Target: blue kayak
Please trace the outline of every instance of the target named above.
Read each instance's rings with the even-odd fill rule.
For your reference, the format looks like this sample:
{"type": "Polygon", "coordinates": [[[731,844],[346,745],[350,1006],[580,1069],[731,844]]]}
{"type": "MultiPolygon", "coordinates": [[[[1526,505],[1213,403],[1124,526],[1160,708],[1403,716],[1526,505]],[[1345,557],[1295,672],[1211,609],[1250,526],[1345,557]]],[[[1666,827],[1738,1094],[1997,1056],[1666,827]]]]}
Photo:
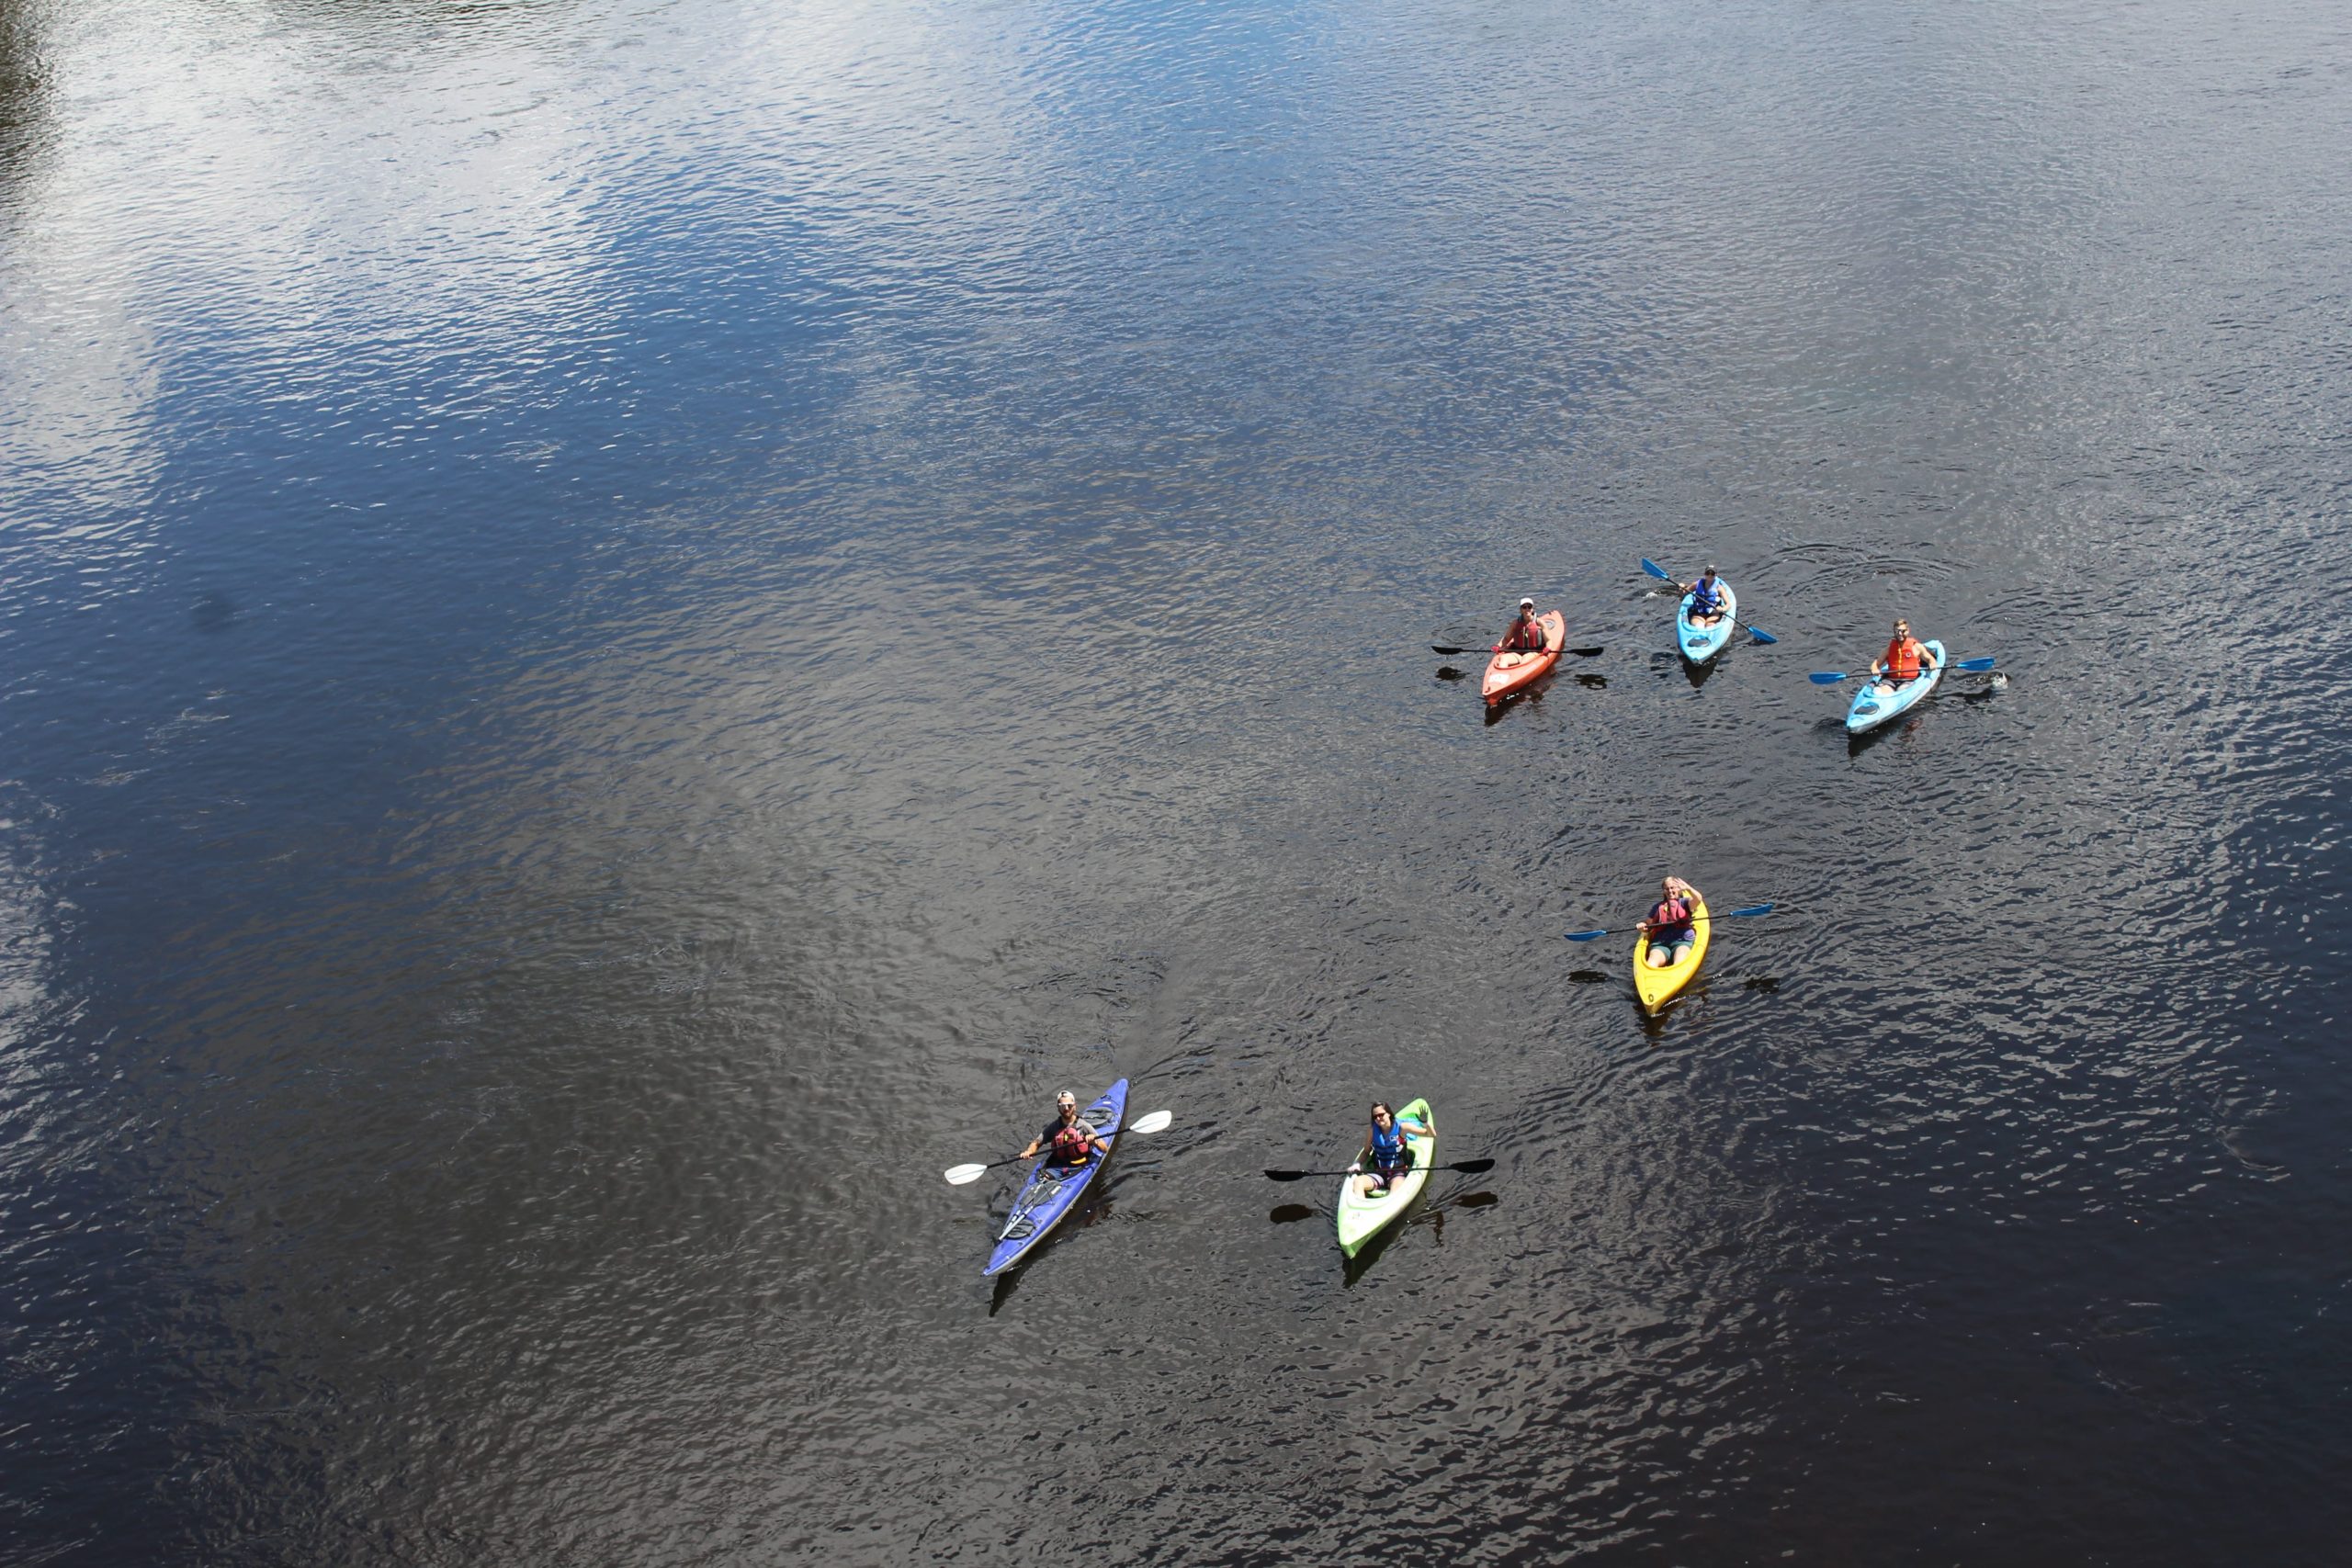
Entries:
{"type": "Polygon", "coordinates": [[[1692,596],[1685,594],[1677,609],[1676,625],[1682,657],[1695,664],[1703,663],[1712,659],[1726,646],[1736,629],[1737,600],[1727,582],[1719,576],[1716,581],[1724,607],[1724,614],[1712,626],[1695,626],[1689,618],[1692,596]]]}
{"type": "MultiPolygon", "coordinates": [[[[983,1274],[991,1277],[1018,1263],[1052,1231],[1056,1224],[1075,1208],[1110,1155],[1106,1152],[1081,1167],[1065,1168],[1053,1165],[1050,1155],[1041,1156],[1014,1201],[1007,1224],[1000,1235],[983,1274]]],[[[1107,1145],[1115,1149],[1115,1131],[1123,1120],[1129,1083],[1123,1077],[1080,1113],[1080,1119],[1092,1124],[1107,1145]]]]}
{"type": "Polygon", "coordinates": [[[1845,718],[1849,734],[1860,734],[1891,721],[1923,700],[1939,682],[1946,661],[1944,645],[1939,640],[1927,640],[1923,645],[1934,663],[1919,676],[1882,697],[1876,678],[1864,678],[1845,718]]]}

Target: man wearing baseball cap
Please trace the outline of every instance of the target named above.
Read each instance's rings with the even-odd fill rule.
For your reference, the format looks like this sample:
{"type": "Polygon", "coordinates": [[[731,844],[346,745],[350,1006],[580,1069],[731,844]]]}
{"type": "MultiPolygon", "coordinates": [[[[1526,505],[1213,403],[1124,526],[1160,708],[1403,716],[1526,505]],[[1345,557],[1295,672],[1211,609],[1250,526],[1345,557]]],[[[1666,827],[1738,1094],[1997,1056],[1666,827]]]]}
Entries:
{"type": "Polygon", "coordinates": [[[1520,601],[1517,615],[1494,652],[1542,652],[1546,645],[1545,632],[1535,613],[1535,601],[1524,597],[1520,601]]]}
{"type": "Polygon", "coordinates": [[[1096,1154],[1108,1155],[1108,1145],[1091,1124],[1079,1118],[1079,1107],[1073,1094],[1067,1089],[1057,1092],[1056,1116],[1017,1157],[1028,1158],[1049,1147],[1052,1164],[1071,1168],[1084,1165],[1096,1154]]]}

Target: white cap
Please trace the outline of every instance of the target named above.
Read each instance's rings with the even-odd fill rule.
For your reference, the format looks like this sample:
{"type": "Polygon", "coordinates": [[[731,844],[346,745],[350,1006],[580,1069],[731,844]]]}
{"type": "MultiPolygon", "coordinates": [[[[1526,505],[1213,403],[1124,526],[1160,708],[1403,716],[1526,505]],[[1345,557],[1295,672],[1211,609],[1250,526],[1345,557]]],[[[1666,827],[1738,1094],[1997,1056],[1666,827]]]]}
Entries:
{"type": "Polygon", "coordinates": [[[1534,607],[1535,602],[1532,597],[1523,597],[1520,602],[1520,609],[1531,609],[1534,607]]]}

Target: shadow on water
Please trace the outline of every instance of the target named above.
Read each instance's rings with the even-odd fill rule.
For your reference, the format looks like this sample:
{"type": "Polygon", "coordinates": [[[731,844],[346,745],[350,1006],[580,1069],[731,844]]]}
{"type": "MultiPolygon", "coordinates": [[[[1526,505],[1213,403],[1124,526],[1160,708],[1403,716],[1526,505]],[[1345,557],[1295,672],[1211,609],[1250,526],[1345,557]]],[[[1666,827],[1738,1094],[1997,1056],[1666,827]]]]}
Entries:
{"type": "MultiPolygon", "coordinates": [[[[1909,735],[1932,709],[1936,699],[1932,695],[1917,708],[1893,722],[1860,734],[1846,734],[1849,760],[1857,760],[1894,735],[1909,735]]],[[[1843,723],[1840,719],[1838,728],[1843,732],[1843,723]]]]}
{"type": "Polygon", "coordinates": [[[1601,674],[1590,672],[1579,672],[1576,677],[1577,683],[1589,689],[1604,689],[1607,684],[1607,678],[1601,674]]]}
{"type": "Polygon", "coordinates": [[[1580,969],[1568,972],[1566,977],[1571,983],[1580,985],[1606,984],[1611,977],[1607,973],[1595,969],[1580,969]]]}
{"type": "Polygon", "coordinates": [[[1402,1235],[1410,1230],[1420,1228],[1425,1219],[1432,1232],[1442,1236],[1442,1212],[1424,1209],[1427,1194],[1425,1190],[1414,1197],[1407,1213],[1383,1229],[1352,1258],[1343,1258],[1343,1288],[1353,1289],[1402,1235]]]}
{"type": "Polygon", "coordinates": [[[1441,682],[1458,682],[1465,678],[1466,671],[1455,667],[1442,665],[1436,671],[1436,678],[1441,682]]]}
{"type": "Polygon", "coordinates": [[[1637,996],[1633,1000],[1647,1042],[1654,1046],[1663,1045],[1672,1021],[1693,1002],[1705,997],[1710,984],[1709,976],[1703,973],[1655,1013],[1643,1006],[1637,996]]]}
{"type": "Polygon", "coordinates": [[[1052,1227],[1018,1263],[996,1278],[988,1315],[994,1317],[1012,1296],[1022,1277],[1073,1234],[1111,1217],[1115,1210],[1106,1180],[1090,1188],[1078,1205],[1052,1227]]]}
{"type": "Polygon", "coordinates": [[[240,607],[225,595],[216,592],[208,592],[193,605],[191,611],[191,624],[197,632],[209,634],[226,631],[235,624],[242,613],[240,607]]]}
{"type": "Polygon", "coordinates": [[[1272,1208],[1268,1216],[1270,1223],[1276,1224],[1286,1224],[1314,1218],[1319,1212],[1315,1206],[1302,1203],[1285,1203],[1272,1208]]]}
{"type": "Polygon", "coordinates": [[[1694,662],[1677,654],[1677,658],[1692,690],[1697,692],[1712,678],[1722,659],[1721,655],[1703,662],[1694,662]]]}
{"type": "Polygon", "coordinates": [[[1499,723],[1506,715],[1515,710],[1523,703],[1540,712],[1543,696],[1557,675],[1556,668],[1531,685],[1507,696],[1499,702],[1490,703],[1487,705],[1484,721],[1487,728],[1499,723]]]}

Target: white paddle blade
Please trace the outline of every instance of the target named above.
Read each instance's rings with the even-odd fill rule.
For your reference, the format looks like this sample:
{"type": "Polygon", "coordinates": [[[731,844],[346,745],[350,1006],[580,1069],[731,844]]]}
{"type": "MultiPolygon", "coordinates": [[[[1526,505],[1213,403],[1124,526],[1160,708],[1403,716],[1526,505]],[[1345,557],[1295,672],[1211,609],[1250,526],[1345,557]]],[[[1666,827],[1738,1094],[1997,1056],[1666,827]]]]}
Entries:
{"type": "Polygon", "coordinates": [[[987,1172],[989,1166],[974,1163],[956,1166],[944,1172],[944,1179],[950,1185],[965,1185],[975,1181],[987,1172]]]}
{"type": "Polygon", "coordinates": [[[1125,1130],[1142,1134],[1155,1134],[1169,1127],[1172,1121],[1172,1111],[1162,1110],[1148,1114],[1129,1124],[1125,1130]]]}

